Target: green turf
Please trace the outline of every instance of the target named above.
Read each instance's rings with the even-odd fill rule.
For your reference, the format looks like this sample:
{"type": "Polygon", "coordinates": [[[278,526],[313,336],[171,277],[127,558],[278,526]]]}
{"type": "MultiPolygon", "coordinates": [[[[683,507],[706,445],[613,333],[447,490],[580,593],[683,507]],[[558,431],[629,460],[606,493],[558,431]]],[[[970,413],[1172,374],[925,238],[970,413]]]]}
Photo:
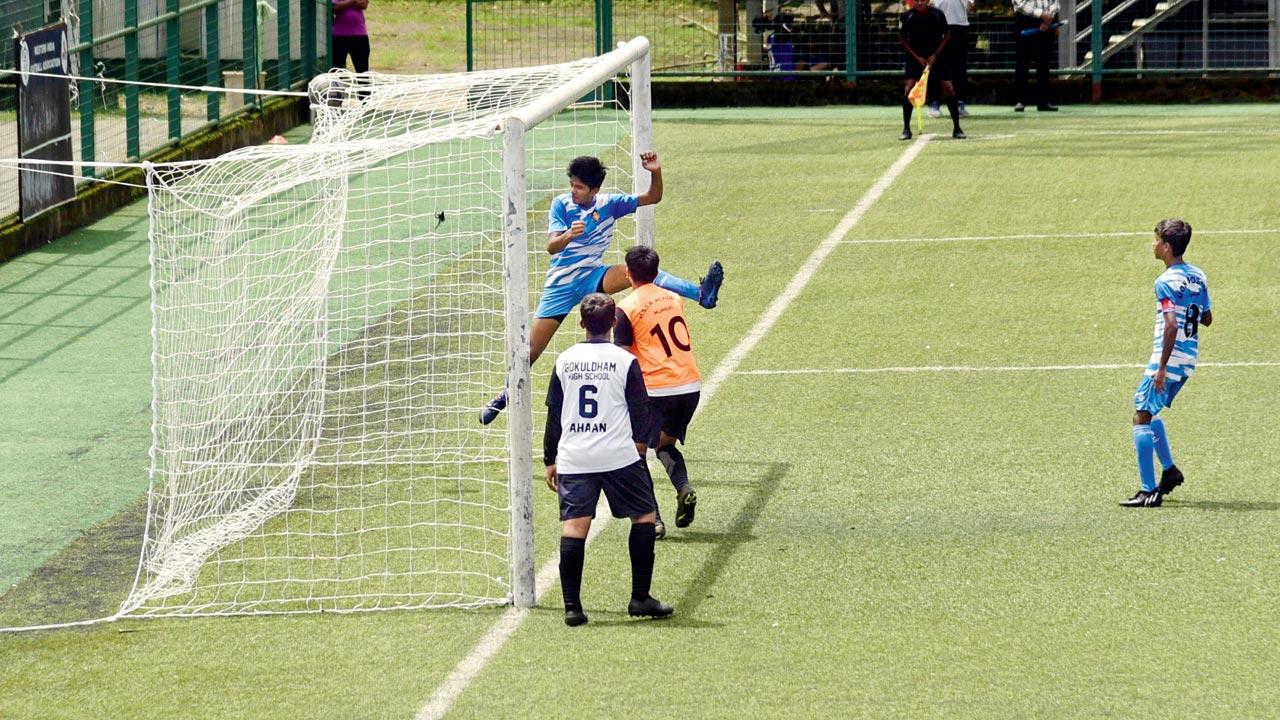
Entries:
{"type": "MultiPolygon", "coordinates": [[[[978,107],[964,143],[940,139],[926,146],[697,418],[686,455],[702,501],[696,523],[660,544],[654,592],[678,610],[663,623],[628,621],[625,525],[612,523],[589,551],[583,595],[592,624],[570,632],[560,621],[557,587],[458,700],[454,716],[931,717],[1272,717],[1280,713],[1272,668],[1280,663],[1280,634],[1270,620],[1280,586],[1274,542],[1280,523],[1265,410],[1280,367],[1214,367],[1214,361],[1278,361],[1278,209],[1269,199],[1280,166],[1275,107],[1068,108],[1054,117],[978,107]],[[1147,236],[1065,237],[1082,233],[1145,232],[1166,215],[1184,215],[1198,230],[1187,258],[1208,272],[1217,322],[1202,332],[1202,368],[1167,416],[1173,449],[1189,480],[1159,511],[1126,511],[1115,505],[1137,485],[1129,428],[1138,369],[853,374],[836,370],[943,365],[991,367],[1144,362],[1151,344],[1151,284],[1160,270],[1147,236]],[[860,240],[1016,235],[1050,238],[858,244],[860,240]]],[[[0,637],[0,717],[409,717],[497,617],[494,610],[197,620],[133,620],[97,628],[0,637]]],[[[145,278],[113,289],[112,269],[49,272],[31,255],[0,269],[1,311],[29,327],[0,326],[26,365],[1,383],[7,428],[0,482],[6,496],[4,535],[37,538],[48,513],[63,518],[58,555],[0,600],[0,621],[104,611],[133,571],[129,545],[142,484],[119,455],[145,467],[148,386],[145,278]],[[130,317],[55,295],[28,310],[22,287],[44,296],[56,289],[142,295],[130,317]],[[117,401],[104,368],[138,375],[117,401]],[[74,465],[67,452],[105,430],[112,432],[74,465]],[[60,324],[85,326],[73,343],[55,332],[60,324]],[[80,495],[35,480],[47,475],[79,488],[80,495]],[[112,361],[109,349],[137,354],[112,361]]],[[[816,246],[900,153],[892,108],[659,112],[655,130],[668,181],[657,224],[665,268],[694,276],[715,256],[729,268],[721,308],[689,317],[704,375],[744,336],[816,246]]],[[[555,545],[554,498],[538,485],[538,557],[555,545]]],[[[102,240],[88,256],[105,266],[133,243],[137,235],[102,240]]],[[[4,547],[0,561],[31,571],[26,549],[4,547]]]]}

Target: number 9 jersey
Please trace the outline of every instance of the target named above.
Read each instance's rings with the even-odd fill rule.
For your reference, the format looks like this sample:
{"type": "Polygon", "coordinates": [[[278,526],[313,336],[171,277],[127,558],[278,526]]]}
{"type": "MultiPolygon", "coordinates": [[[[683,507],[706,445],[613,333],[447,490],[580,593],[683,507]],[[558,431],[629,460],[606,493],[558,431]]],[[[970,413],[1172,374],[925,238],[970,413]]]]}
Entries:
{"type": "Polygon", "coordinates": [[[684,303],[682,297],[653,283],[647,283],[635,288],[632,293],[618,303],[615,343],[628,349],[639,360],[648,393],[652,397],[666,397],[691,393],[700,391],[700,378],[688,325],[684,315],[684,303]]]}
{"type": "Polygon", "coordinates": [[[1198,353],[1199,327],[1200,319],[1211,307],[1206,277],[1202,270],[1189,264],[1181,263],[1170,266],[1157,279],[1154,286],[1157,305],[1152,353],[1145,376],[1154,376],[1158,368],[1162,352],[1165,313],[1172,311],[1176,313],[1178,331],[1174,347],[1166,368],[1168,380],[1175,382],[1183,380],[1194,373],[1198,353]]]}

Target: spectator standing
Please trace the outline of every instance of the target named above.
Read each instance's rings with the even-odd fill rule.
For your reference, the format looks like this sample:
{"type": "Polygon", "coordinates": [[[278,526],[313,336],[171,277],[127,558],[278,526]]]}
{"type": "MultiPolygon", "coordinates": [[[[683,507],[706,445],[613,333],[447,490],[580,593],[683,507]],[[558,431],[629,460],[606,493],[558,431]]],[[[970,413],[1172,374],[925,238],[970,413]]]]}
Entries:
{"type": "Polygon", "coordinates": [[[364,10],[368,8],[368,0],[333,0],[332,11],[333,68],[345,68],[347,57],[350,57],[353,69],[358,73],[366,73],[369,69],[370,46],[364,14],[364,10]]]}
{"type": "MultiPolygon", "coordinates": [[[[943,12],[946,18],[951,36],[945,51],[945,60],[950,68],[953,85],[955,89],[960,117],[969,115],[964,103],[967,97],[967,57],[969,50],[969,13],[974,7],[974,0],[934,0],[933,5],[943,12]]],[[[929,113],[931,117],[940,117],[940,100],[934,99],[929,105],[929,113]]]]}
{"type": "Polygon", "coordinates": [[[1015,15],[1016,60],[1015,81],[1017,100],[1014,110],[1018,112],[1024,111],[1029,99],[1028,77],[1031,63],[1035,61],[1037,86],[1036,99],[1037,109],[1041,111],[1057,111],[1057,107],[1051,104],[1049,92],[1049,69],[1057,32],[1053,25],[1057,20],[1059,9],[1059,0],[1013,0],[1015,15]]]}

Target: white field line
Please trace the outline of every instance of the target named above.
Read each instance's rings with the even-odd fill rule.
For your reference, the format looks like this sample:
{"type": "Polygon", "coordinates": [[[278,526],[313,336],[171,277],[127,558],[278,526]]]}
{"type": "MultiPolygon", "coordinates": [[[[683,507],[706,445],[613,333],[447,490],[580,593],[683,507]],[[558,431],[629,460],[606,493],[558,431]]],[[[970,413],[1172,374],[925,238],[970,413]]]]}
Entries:
{"type": "MultiPolygon", "coordinates": [[[[739,371],[737,376],[764,376],[821,374],[825,375],[840,374],[942,373],[1025,372],[1115,370],[1123,369],[1128,370],[1145,369],[1148,363],[1100,363],[1098,364],[994,366],[970,366],[966,365],[946,366],[909,366],[866,368],[818,368],[796,369],[766,369],[739,371]]],[[[1198,363],[1196,368],[1249,367],[1280,367],[1280,361],[1221,361],[1198,363]]]]}
{"type": "MultiPolygon", "coordinates": [[[[702,387],[699,411],[706,406],[724,381],[733,375],[738,366],[782,315],[811,279],[826,258],[929,142],[933,135],[924,135],[909,145],[899,158],[860,199],[802,265],[781,295],[777,297],[749,331],[720,362],[702,387]]],[[[416,720],[434,720],[444,716],[458,697],[513,635],[528,615],[529,610],[512,607],[506,610],[496,623],[450,673],[416,715],[416,720]]],[[[558,553],[555,553],[537,573],[535,587],[536,604],[558,579],[558,553]]],[[[604,528],[612,515],[600,513],[587,538],[588,545],[604,528]]]]}
{"type": "MultiPolygon", "coordinates": [[[[1123,237],[1153,237],[1154,231],[1116,231],[1110,232],[1021,234],[1003,235],[983,235],[940,237],[922,237],[876,238],[844,240],[842,244],[856,245],[865,244],[936,243],[986,241],[1054,239],[1081,239],[1123,237]]],[[[1193,231],[1195,235],[1239,235],[1272,234],[1280,233],[1280,228],[1265,228],[1261,229],[1215,229],[1193,231]]]]}

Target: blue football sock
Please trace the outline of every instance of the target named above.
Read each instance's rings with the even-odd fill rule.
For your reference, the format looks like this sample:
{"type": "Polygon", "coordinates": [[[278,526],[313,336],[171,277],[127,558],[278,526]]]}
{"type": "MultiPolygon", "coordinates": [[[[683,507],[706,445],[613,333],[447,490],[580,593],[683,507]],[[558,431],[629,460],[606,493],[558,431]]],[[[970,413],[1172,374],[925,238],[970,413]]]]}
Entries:
{"type": "Polygon", "coordinates": [[[669,273],[660,270],[655,278],[654,283],[660,287],[674,292],[684,297],[695,301],[699,300],[700,293],[699,284],[669,274],[669,273]]]}
{"type": "Polygon", "coordinates": [[[1154,439],[1152,430],[1149,425],[1133,425],[1134,442],[1136,450],[1141,486],[1144,491],[1153,492],[1156,487],[1153,452],[1154,452],[1154,439]]]}
{"type": "Polygon", "coordinates": [[[1150,424],[1152,430],[1154,441],[1154,448],[1157,455],[1163,468],[1167,469],[1175,466],[1167,436],[1165,426],[1162,420],[1158,418],[1153,418],[1150,424]]]}

